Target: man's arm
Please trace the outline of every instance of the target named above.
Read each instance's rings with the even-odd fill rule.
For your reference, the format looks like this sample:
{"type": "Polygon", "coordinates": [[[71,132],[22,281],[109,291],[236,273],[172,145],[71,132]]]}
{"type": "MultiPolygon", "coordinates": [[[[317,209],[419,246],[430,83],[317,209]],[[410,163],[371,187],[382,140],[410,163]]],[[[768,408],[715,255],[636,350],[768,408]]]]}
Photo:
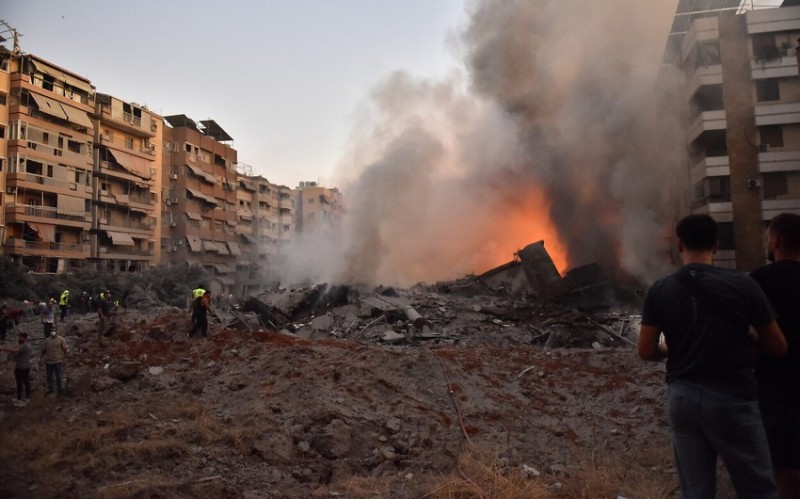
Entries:
{"type": "Polygon", "coordinates": [[[775,320],[764,325],[754,327],[758,335],[758,344],[761,351],[767,354],[777,356],[784,356],[788,348],[787,342],[780,328],[775,320]]]}
{"type": "Polygon", "coordinates": [[[657,361],[666,358],[668,354],[667,345],[664,343],[660,343],[660,339],[661,331],[658,327],[650,325],[641,325],[640,331],[637,344],[637,351],[640,358],[646,360],[657,361]]]}

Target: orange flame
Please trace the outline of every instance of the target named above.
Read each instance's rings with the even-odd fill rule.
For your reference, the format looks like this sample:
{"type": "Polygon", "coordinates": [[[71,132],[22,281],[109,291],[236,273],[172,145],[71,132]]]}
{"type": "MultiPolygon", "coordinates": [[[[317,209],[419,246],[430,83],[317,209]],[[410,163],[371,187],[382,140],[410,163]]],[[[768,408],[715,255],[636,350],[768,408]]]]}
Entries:
{"type": "Polygon", "coordinates": [[[537,189],[529,193],[528,199],[521,202],[515,201],[513,205],[504,206],[502,210],[503,216],[502,220],[498,220],[492,237],[493,245],[487,256],[487,270],[511,261],[514,253],[531,243],[543,240],[547,251],[559,272],[563,274],[569,266],[566,248],[561,244],[557,230],[548,216],[550,203],[543,191],[537,189]]]}

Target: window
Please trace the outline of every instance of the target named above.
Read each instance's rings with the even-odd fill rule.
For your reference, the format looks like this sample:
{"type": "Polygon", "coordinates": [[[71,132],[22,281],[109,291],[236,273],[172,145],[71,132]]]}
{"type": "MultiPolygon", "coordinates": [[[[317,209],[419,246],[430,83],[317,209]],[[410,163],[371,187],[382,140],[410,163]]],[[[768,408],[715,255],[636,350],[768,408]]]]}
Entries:
{"type": "Polygon", "coordinates": [[[80,153],[81,151],[81,145],[79,142],[72,140],[68,140],[67,143],[67,149],[71,152],[76,153],[80,153]]]}
{"type": "Polygon", "coordinates": [[[185,142],[184,147],[185,152],[190,153],[192,152],[192,145],[188,143],[186,143],[185,142]]]}
{"type": "Polygon", "coordinates": [[[6,138],[6,131],[5,133],[6,128],[4,125],[0,124],[0,139],[2,139],[6,138]]]}
{"type": "Polygon", "coordinates": [[[753,34],[752,41],[754,59],[761,61],[768,61],[780,58],[780,52],[775,42],[775,37],[773,33],[753,34]]]}
{"type": "Polygon", "coordinates": [[[766,79],[756,80],[756,86],[757,100],[758,102],[771,101],[776,101],[780,100],[779,81],[775,78],[766,79]]]}
{"type": "Polygon", "coordinates": [[[0,105],[6,106],[7,100],[6,94],[0,93],[0,105]]]}
{"type": "Polygon", "coordinates": [[[760,144],[771,147],[783,147],[784,145],[782,125],[768,125],[759,127],[760,144]]]}
{"type": "Polygon", "coordinates": [[[765,200],[776,199],[788,194],[788,185],[786,172],[771,172],[762,174],[763,196],[765,200]]]}
{"type": "Polygon", "coordinates": [[[54,90],[54,81],[55,81],[53,77],[45,74],[42,79],[42,88],[52,91],[54,90]]]}
{"type": "Polygon", "coordinates": [[[125,147],[132,150],[134,146],[134,139],[131,137],[126,137],[125,140],[125,147]]]}

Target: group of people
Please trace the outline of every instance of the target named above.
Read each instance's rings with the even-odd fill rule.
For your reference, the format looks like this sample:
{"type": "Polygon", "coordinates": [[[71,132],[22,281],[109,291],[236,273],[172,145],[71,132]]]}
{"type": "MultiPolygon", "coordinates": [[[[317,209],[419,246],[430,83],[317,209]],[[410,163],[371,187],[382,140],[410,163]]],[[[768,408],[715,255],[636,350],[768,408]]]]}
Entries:
{"type": "Polygon", "coordinates": [[[655,282],[646,293],[637,348],[639,356],[646,360],[666,360],[666,378],[668,385],[668,418],[681,491],[684,498],[716,498],[716,467],[718,456],[727,468],[737,496],[744,498],[800,498],[800,215],[784,213],[773,218],[767,230],[767,254],[771,262],[748,275],[711,265],[718,247],[716,222],[709,215],[689,215],[677,224],[675,233],[684,266],[673,274],[655,282]]]}
{"type": "MultiPolygon", "coordinates": [[[[68,355],[68,349],[66,341],[63,337],[57,334],[56,330],[52,329],[48,337],[43,344],[39,361],[39,366],[45,366],[48,390],[47,394],[62,394],[64,387],[63,371],[68,355]]],[[[0,351],[5,351],[16,356],[16,360],[14,374],[16,383],[17,395],[15,404],[20,407],[26,406],[29,402],[31,393],[30,378],[31,361],[33,352],[28,340],[28,335],[24,331],[17,334],[18,347],[0,346],[0,351]]]]}

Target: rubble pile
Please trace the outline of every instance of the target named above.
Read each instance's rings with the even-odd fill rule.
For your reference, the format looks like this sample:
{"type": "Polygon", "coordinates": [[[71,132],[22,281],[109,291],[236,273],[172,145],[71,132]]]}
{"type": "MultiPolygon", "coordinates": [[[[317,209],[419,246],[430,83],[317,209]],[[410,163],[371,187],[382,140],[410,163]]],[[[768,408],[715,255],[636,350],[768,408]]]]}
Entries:
{"type": "MultiPolygon", "coordinates": [[[[116,312],[109,334],[98,338],[94,314],[75,314],[57,328],[70,344],[66,396],[51,399],[43,395],[44,371],[33,371],[34,397],[26,409],[0,403],[0,433],[5,444],[0,456],[9,466],[0,469],[0,497],[40,497],[420,497],[432,490],[431,480],[458,469],[458,456],[473,446],[497,455],[498,473],[536,473],[543,485],[570,497],[569,480],[587,454],[616,456],[669,490],[674,479],[663,412],[664,386],[660,367],[637,361],[631,347],[637,327],[636,307],[616,308],[595,301],[587,308],[557,298],[571,291],[568,282],[532,272],[530,254],[504,270],[447,283],[403,289],[321,285],[259,294],[232,306],[212,308],[210,338],[188,338],[189,318],[187,310],[155,304],[116,312]],[[393,484],[383,491],[367,493],[357,485],[367,478],[393,484]],[[549,285],[562,289],[544,300],[549,285]]],[[[8,363],[3,363],[0,393],[8,401],[15,391],[8,363]]],[[[32,315],[17,327],[30,333],[37,348],[42,328],[32,315]]],[[[635,487],[616,491],[634,497],[635,487]]]]}

